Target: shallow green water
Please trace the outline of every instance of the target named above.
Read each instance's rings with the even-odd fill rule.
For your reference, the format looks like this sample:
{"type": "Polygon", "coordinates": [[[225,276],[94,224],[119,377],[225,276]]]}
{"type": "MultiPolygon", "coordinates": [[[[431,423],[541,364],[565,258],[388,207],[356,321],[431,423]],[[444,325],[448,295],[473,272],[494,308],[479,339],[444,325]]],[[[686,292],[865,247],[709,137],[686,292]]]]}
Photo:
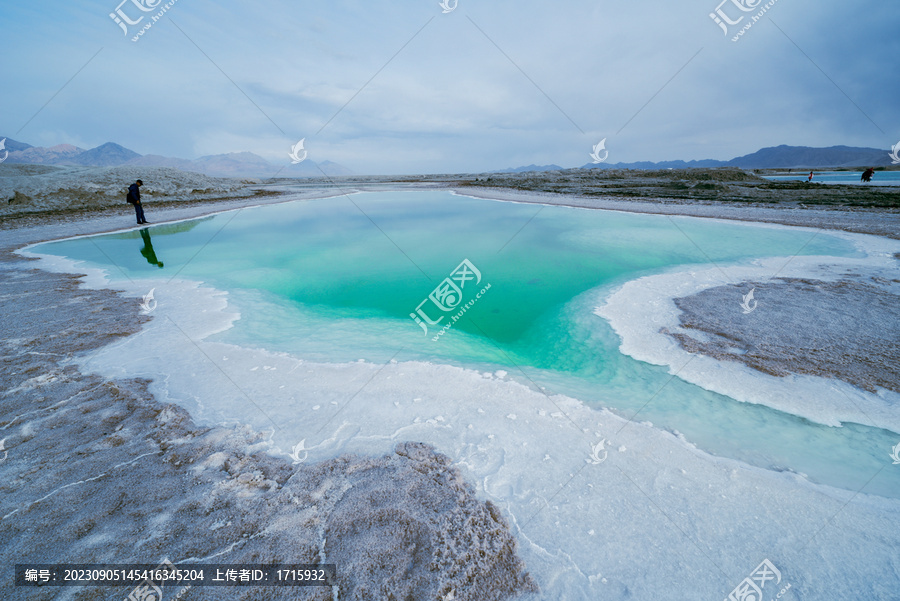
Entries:
{"type": "Polygon", "coordinates": [[[261,290],[294,302],[320,316],[409,321],[411,334],[425,337],[408,315],[463,259],[469,259],[493,287],[454,329],[494,341],[533,366],[567,370],[582,370],[586,359],[564,342],[570,333],[559,312],[566,303],[587,290],[669,267],[687,264],[728,263],[762,255],[827,254],[846,255],[855,252],[849,244],[833,237],[790,232],[778,229],[753,228],[739,224],[528,205],[474,199],[437,192],[368,194],[246,210],[196,222],[150,229],[155,253],[166,266],[159,272],[134,250],[138,232],[103,237],[103,250],[91,243],[67,243],[66,253],[75,258],[113,262],[128,276],[173,274],[207,281],[221,288],[261,290]]]}
{"type": "MultiPolygon", "coordinates": [[[[365,194],[241,210],[181,224],[154,227],[144,234],[131,232],[43,245],[39,250],[112,267],[112,278],[173,277],[196,279],[230,292],[229,303],[241,310],[241,319],[220,340],[294,353],[305,358],[333,361],[419,359],[508,371],[511,376],[617,410],[628,417],[643,406],[639,419],[677,430],[705,450],[760,465],[801,471],[817,481],[854,489],[884,461],[881,452],[893,434],[859,426],[827,428],[760,406],[746,405],[670,377],[666,369],[641,363],[618,353],[619,338],[592,311],[603,292],[624,281],[679,266],[723,265],[768,256],[818,255],[855,256],[858,252],[845,240],[824,234],[719,221],[551,207],[474,199],[443,192],[394,192],[365,194]],[[428,297],[466,258],[481,278],[454,280],[463,301],[452,311],[443,311],[428,297]],[[442,325],[489,283],[487,290],[443,336],[437,336],[442,325]],[[443,320],[425,332],[409,314],[443,320]]],[[[893,496],[900,488],[900,480],[886,474],[868,488],[893,496]]]]}

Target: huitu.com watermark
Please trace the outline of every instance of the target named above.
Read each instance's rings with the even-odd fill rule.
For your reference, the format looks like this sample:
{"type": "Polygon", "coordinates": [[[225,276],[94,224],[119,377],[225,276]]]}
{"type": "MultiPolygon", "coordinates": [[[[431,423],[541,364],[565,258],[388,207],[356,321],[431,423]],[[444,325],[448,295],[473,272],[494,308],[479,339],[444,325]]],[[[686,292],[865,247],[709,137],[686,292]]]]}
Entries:
{"type": "Polygon", "coordinates": [[[468,310],[474,306],[491,287],[490,283],[476,291],[482,280],[482,274],[470,260],[464,259],[416,308],[415,312],[410,313],[410,317],[423,329],[424,333],[428,336],[428,325],[441,327],[431,341],[436,341],[448,331],[468,310]],[[429,310],[426,312],[425,305],[430,302],[429,310]],[[441,326],[441,322],[449,317],[448,321],[441,326]],[[444,315],[440,313],[454,313],[450,315],[444,315]],[[464,298],[469,298],[467,302],[463,303],[464,298]],[[465,287],[469,284],[468,291],[465,287]]]}
{"type": "Polygon", "coordinates": [[[588,459],[585,460],[587,464],[598,465],[604,462],[608,457],[608,451],[605,447],[605,444],[609,442],[605,437],[595,444],[591,445],[591,452],[588,459]]]}
{"type": "Polygon", "coordinates": [[[900,163],[900,140],[892,148],[889,156],[892,160],[892,164],[896,165],[900,163]]]}
{"type": "Polygon", "coordinates": [[[163,5],[161,0],[123,0],[109,16],[122,30],[126,36],[133,32],[131,42],[137,42],[178,0],[170,0],[163,5]],[[130,31],[130,27],[139,26],[139,29],[130,31]],[[144,18],[149,18],[145,23],[144,18]],[[132,16],[138,17],[133,20],[132,16]]]}
{"type": "Polygon", "coordinates": [[[754,294],[755,288],[752,288],[746,295],[742,295],[742,301],[740,304],[744,314],[748,314],[753,312],[757,308],[758,302],[754,298],[754,294]]]}
{"type": "Polygon", "coordinates": [[[155,310],[157,306],[157,302],[154,297],[155,287],[149,291],[149,293],[143,296],[140,305],[143,314],[148,314],[155,310]]]}
{"type": "Polygon", "coordinates": [[[594,164],[598,164],[603,162],[607,160],[609,153],[605,146],[607,138],[603,138],[598,144],[592,146],[592,151],[590,155],[594,164]],[[603,153],[601,156],[601,152],[603,153]]]}
{"type": "Polygon", "coordinates": [[[763,590],[771,580],[772,585],[766,592],[771,594],[771,599],[779,601],[791,588],[791,584],[787,583],[776,592],[775,591],[782,582],[782,574],[767,558],[727,596],[723,601],[763,601],[763,590]]]}
{"type": "Polygon", "coordinates": [[[298,164],[304,161],[308,156],[308,152],[304,149],[305,137],[296,144],[292,146],[290,151],[289,156],[292,160],[292,164],[298,164]]]}
{"type": "Polygon", "coordinates": [[[726,36],[730,35],[732,27],[741,25],[745,18],[750,18],[736,33],[730,40],[736,43],[778,0],[770,0],[763,5],[763,0],[723,0],[709,16],[723,31],[726,36]],[[730,4],[735,8],[728,7],[728,12],[723,7],[730,4]],[[753,16],[740,13],[749,13],[757,11],[753,16]],[[736,15],[737,19],[732,19],[730,15],[736,15]]]}
{"type": "Polygon", "coordinates": [[[161,601],[163,592],[159,583],[165,581],[168,573],[177,571],[174,565],[168,558],[164,558],[157,568],[151,572],[151,576],[131,591],[125,601],[161,601]]]}
{"type": "MultiPolygon", "coordinates": [[[[893,461],[893,465],[900,465],[900,442],[894,448],[893,446],[890,456],[893,461]]],[[[2,449],[2,441],[0,441],[0,449],[2,449]]]]}

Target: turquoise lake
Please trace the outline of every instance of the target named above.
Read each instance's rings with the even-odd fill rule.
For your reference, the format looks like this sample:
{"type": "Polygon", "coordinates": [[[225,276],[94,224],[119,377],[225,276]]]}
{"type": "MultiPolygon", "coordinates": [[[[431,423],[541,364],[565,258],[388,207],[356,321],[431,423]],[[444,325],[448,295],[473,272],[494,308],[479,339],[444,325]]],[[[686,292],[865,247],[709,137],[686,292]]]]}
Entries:
{"type": "MultiPolygon", "coordinates": [[[[619,338],[593,310],[610,290],[631,279],[682,267],[739,264],[761,257],[807,255],[855,257],[861,253],[844,238],[803,230],[754,226],[743,223],[590,210],[475,199],[444,192],[378,192],[244,209],[180,223],[39,245],[37,252],[64,256],[107,269],[110,279],[177,278],[196,280],[229,293],[228,303],[239,310],[242,318],[215,340],[288,353],[314,361],[357,361],[420,360],[508,372],[511,378],[630,416],[640,409],[637,420],[679,432],[704,451],[762,467],[803,473],[812,481],[856,491],[881,467],[898,434],[853,424],[830,428],[764,406],[741,403],[670,376],[666,368],[637,361],[618,352],[619,338]]],[[[900,474],[885,470],[866,486],[865,492],[900,498],[900,474]]]]}

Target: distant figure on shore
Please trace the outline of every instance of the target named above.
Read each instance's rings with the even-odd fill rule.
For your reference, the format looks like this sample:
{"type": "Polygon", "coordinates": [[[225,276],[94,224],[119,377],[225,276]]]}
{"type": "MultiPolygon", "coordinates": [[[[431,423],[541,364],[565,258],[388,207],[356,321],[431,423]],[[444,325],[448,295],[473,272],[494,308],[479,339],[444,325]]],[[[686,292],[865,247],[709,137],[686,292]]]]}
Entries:
{"type": "Polygon", "coordinates": [[[156,265],[160,268],[164,267],[163,261],[159,261],[152,246],[151,239],[148,228],[141,228],[140,233],[144,243],[144,247],[140,250],[140,254],[145,257],[148,262],[152,265],[156,265]]]}
{"type": "Polygon", "coordinates": [[[861,181],[866,182],[870,182],[874,173],[874,168],[870,168],[872,167],[866,169],[863,173],[861,177],[861,181]]]}
{"type": "Polygon", "coordinates": [[[140,198],[140,187],[143,183],[141,179],[137,179],[129,188],[126,200],[134,206],[137,220],[137,224],[144,224],[148,223],[144,216],[140,198]]]}
{"type": "Polygon", "coordinates": [[[813,178],[814,174],[813,170],[812,172],[811,170],[808,177],[808,182],[811,182],[813,178]]]}

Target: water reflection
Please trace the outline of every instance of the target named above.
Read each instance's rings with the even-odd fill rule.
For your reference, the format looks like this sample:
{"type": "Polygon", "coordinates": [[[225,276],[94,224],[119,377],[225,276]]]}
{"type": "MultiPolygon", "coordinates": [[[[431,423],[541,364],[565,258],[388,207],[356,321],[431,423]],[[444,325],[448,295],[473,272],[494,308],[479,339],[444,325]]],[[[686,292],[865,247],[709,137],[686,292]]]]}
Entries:
{"type": "Polygon", "coordinates": [[[140,253],[150,264],[158,266],[160,268],[164,268],[164,263],[158,259],[153,248],[151,238],[149,232],[149,228],[143,228],[139,231],[145,245],[140,251],[140,253]]]}

